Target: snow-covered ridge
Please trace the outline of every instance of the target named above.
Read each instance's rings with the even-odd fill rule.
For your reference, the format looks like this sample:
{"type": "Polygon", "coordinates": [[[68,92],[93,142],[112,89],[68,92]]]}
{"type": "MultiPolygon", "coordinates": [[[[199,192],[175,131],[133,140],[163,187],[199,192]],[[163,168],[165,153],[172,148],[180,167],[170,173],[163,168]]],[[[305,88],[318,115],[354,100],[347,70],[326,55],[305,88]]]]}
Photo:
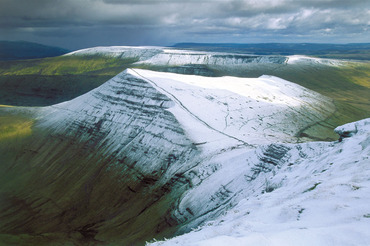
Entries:
{"type": "MultiPolygon", "coordinates": [[[[242,151],[237,154],[225,153],[222,167],[199,186],[199,190],[187,193],[189,200],[199,201],[198,206],[203,208],[210,203],[202,202],[202,197],[219,184],[224,188],[220,194],[238,194],[231,209],[221,211],[210,220],[205,220],[202,226],[194,229],[189,233],[166,241],[149,244],[154,246],[181,245],[214,246],[231,244],[236,245],[368,245],[370,238],[370,210],[368,205],[370,201],[370,118],[360,121],[347,124],[336,129],[341,136],[346,135],[341,141],[331,142],[316,142],[300,144],[286,144],[262,146],[253,151],[242,151]]],[[[206,196],[211,201],[218,197],[206,196]]]]}
{"type": "Polygon", "coordinates": [[[342,63],[339,61],[327,59],[314,58],[303,56],[289,56],[267,55],[257,55],[239,54],[215,52],[180,50],[162,47],[141,47],[119,46],[111,46],[109,47],[97,47],[89,48],[72,52],[65,55],[97,55],[106,56],[124,59],[127,58],[135,58],[138,60],[137,64],[147,64],[157,66],[171,66],[194,65],[209,65],[218,66],[245,65],[268,64],[287,64],[300,63],[321,64],[333,66],[337,66],[342,63]]]}
{"type": "Polygon", "coordinates": [[[182,132],[184,138],[195,144],[202,143],[197,147],[208,153],[221,149],[240,145],[249,147],[277,142],[294,143],[299,140],[298,134],[301,130],[318,122],[330,116],[335,110],[335,106],[330,99],[291,82],[272,76],[263,76],[256,78],[221,77],[217,78],[191,75],[183,75],[138,69],[127,69],[101,86],[73,100],[49,107],[40,109],[43,127],[63,131],[70,126],[74,129],[67,130],[67,135],[82,135],[79,125],[84,125],[83,130],[88,126],[99,125],[97,134],[104,135],[105,143],[110,142],[112,146],[125,144],[121,141],[130,141],[131,137],[140,139],[139,135],[146,139],[146,130],[150,128],[151,135],[158,131],[166,136],[165,141],[180,143],[184,140],[171,139],[176,135],[155,126],[165,124],[175,124],[169,129],[178,128],[175,132],[182,132]],[[161,118],[166,119],[167,123],[161,122],[161,118]]]}
{"type": "MultiPolygon", "coordinates": [[[[293,143],[298,141],[297,132],[326,118],[336,110],[330,99],[288,81],[275,77],[267,76],[251,79],[231,77],[222,77],[216,78],[158,72],[138,69],[127,69],[98,88],[73,100],[52,106],[38,109],[38,127],[62,136],[86,142],[85,146],[96,149],[93,154],[110,158],[109,169],[122,174],[131,193],[142,194],[137,191],[147,186],[146,182],[150,182],[150,190],[160,190],[154,199],[168,195],[169,187],[176,187],[171,210],[167,212],[165,219],[171,221],[170,225],[179,227],[179,233],[189,231],[191,227],[216,216],[228,207],[235,205],[243,191],[243,187],[258,176],[258,170],[254,166],[271,165],[262,169],[270,170],[283,163],[282,159],[290,148],[279,149],[281,145],[272,143],[293,143]],[[257,148],[261,144],[265,146],[257,148]]],[[[153,202],[148,198],[145,209],[153,202]]],[[[133,214],[129,216],[141,216],[133,214]]]]}

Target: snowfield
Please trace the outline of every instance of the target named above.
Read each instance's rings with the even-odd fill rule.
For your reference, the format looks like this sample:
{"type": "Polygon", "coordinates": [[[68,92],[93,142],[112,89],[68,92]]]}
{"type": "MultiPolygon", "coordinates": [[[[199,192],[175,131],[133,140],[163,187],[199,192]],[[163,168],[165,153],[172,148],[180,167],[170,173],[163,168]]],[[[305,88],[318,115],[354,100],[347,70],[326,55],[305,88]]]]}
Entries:
{"type": "MultiPolygon", "coordinates": [[[[237,177],[245,175],[245,180],[239,183],[243,198],[233,207],[225,211],[213,220],[205,222],[202,226],[195,228],[189,233],[165,241],[148,244],[153,246],[180,245],[207,246],[230,245],[359,245],[369,245],[370,239],[370,138],[370,118],[339,127],[334,130],[342,136],[342,140],[334,142],[316,142],[297,144],[284,144],[276,147],[285,150],[283,161],[275,165],[267,165],[268,169],[262,169],[253,163],[255,158],[266,146],[259,147],[254,151],[242,154],[238,157],[234,157],[232,163],[218,171],[224,175],[237,177]],[[260,169],[255,177],[251,177],[251,169],[260,169]]],[[[214,184],[223,182],[221,177],[214,184]]]]}

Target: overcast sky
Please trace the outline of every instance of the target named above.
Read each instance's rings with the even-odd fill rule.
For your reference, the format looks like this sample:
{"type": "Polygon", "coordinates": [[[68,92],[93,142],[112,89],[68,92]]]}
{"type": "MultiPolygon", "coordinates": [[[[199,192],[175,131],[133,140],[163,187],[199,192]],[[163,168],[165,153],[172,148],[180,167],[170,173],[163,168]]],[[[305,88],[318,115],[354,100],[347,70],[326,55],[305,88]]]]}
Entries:
{"type": "Polygon", "coordinates": [[[0,40],[21,40],[37,42],[72,49],[76,49],[101,45],[171,45],[178,42],[208,42],[219,43],[232,42],[237,43],[298,42],[345,43],[370,42],[370,0],[364,0],[34,0],[33,0],[0,0],[0,40]]]}

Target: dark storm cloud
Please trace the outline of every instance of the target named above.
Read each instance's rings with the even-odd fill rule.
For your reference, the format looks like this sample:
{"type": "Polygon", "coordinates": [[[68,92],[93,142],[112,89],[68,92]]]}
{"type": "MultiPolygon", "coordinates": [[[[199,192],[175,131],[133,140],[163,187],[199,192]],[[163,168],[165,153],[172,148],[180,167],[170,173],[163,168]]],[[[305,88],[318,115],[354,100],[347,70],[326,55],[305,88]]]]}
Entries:
{"type": "Polygon", "coordinates": [[[13,26],[26,27],[38,27],[53,26],[58,27],[72,24],[75,26],[95,25],[114,24],[134,24],[138,25],[155,22],[159,18],[157,14],[147,9],[143,9],[139,6],[133,5],[125,5],[113,6],[102,1],[90,0],[65,0],[61,1],[55,0],[0,0],[1,5],[0,14],[1,18],[0,25],[4,26],[10,22],[14,22],[13,26]]]}
{"type": "MultiPolygon", "coordinates": [[[[126,33],[126,40],[134,41],[137,36],[137,43],[143,43],[152,44],[161,40],[165,42],[197,41],[202,42],[248,42],[255,38],[261,37],[261,41],[268,41],[288,40],[287,35],[292,41],[301,40],[303,35],[308,41],[312,40],[328,42],[348,41],[355,42],[363,42],[370,39],[368,30],[370,23],[370,5],[368,0],[266,0],[216,0],[212,1],[186,0],[0,0],[0,27],[6,35],[11,36],[12,30],[19,35],[23,32],[25,36],[29,35],[38,36],[60,36],[60,32],[64,33],[66,37],[76,33],[83,35],[85,30],[99,33],[99,30],[131,30],[133,33],[126,33]]],[[[116,34],[122,41],[123,34],[116,34]]],[[[115,39],[113,32],[110,38],[115,39]]]]}

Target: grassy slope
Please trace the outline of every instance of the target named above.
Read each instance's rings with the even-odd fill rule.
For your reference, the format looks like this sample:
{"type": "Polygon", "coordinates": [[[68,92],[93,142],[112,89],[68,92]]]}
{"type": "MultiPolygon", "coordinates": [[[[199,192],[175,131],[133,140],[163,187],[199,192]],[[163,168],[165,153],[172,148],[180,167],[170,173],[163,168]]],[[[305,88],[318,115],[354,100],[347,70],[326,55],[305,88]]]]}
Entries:
{"type": "MultiPolygon", "coordinates": [[[[59,57],[53,58],[1,63],[0,73],[3,79],[0,108],[0,201],[0,245],[90,245],[99,244],[99,240],[113,242],[117,240],[117,244],[139,242],[142,246],[145,241],[156,237],[172,235],[175,228],[169,229],[163,217],[173,200],[169,194],[144,211],[155,198],[151,198],[144,192],[134,193],[127,188],[128,184],[139,191],[148,189],[145,184],[132,181],[130,177],[135,177],[135,173],[125,177],[124,181],[118,183],[120,173],[113,170],[109,173],[106,168],[110,162],[110,156],[101,156],[98,149],[86,148],[87,144],[77,139],[66,138],[36,127],[32,114],[34,108],[10,107],[1,104],[35,106],[52,104],[72,98],[92,89],[119,73],[135,60],[121,60],[98,57],[59,57]],[[99,227],[99,239],[94,239],[96,227],[99,227]],[[96,219],[100,218],[110,218],[108,223],[96,219]],[[86,187],[92,187],[86,195],[86,187]],[[141,215],[136,218],[135,214],[141,215]]],[[[149,193],[156,197],[164,192],[155,190],[149,193]]]]}
{"type": "Polygon", "coordinates": [[[111,156],[101,156],[101,150],[92,146],[91,142],[82,140],[72,136],[68,137],[37,127],[32,115],[34,109],[12,108],[1,107],[0,112],[0,131],[7,128],[6,135],[0,135],[0,245],[106,245],[101,242],[110,242],[110,245],[144,245],[145,241],[153,238],[174,235],[175,227],[170,228],[166,221],[166,215],[177,194],[175,189],[163,190],[152,186],[136,178],[137,172],[130,168],[118,171],[108,167],[111,162],[111,156]],[[17,126],[27,122],[27,127],[21,129],[17,126]],[[135,191],[126,188],[131,186],[135,191]],[[98,238],[94,238],[98,231],[98,238]]]}
{"type": "Polygon", "coordinates": [[[132,63],[136,61],[132,59],[125,60],[91,56],[80,57],[74,56],[61,56],[61,57],[16,61],[0,62],[0,105],[31,106],[44,106],[54,104],[68,100],[87,92],[103,83],[128,67],[132,63]]]}

